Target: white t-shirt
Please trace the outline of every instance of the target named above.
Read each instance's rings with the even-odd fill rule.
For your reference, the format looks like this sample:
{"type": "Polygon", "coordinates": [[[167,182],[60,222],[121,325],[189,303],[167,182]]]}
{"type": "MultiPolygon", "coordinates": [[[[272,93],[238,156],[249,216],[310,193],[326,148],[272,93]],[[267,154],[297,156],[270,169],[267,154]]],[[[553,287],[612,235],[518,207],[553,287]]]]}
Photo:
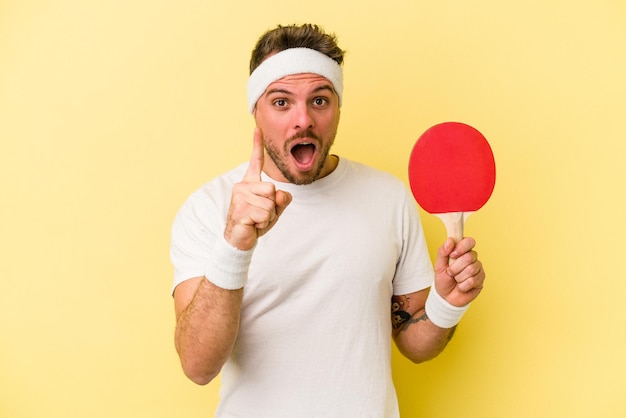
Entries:
{"type": "MultiPolygon", "coordinates": [[[[258,241],[251,261],[248,283],[244,289],[240,331],[234,350],[222,371],[221,400],[216,417],[291,418],[334,418],[399,417],[398,406],[391,374],[391,296],[415,292],[430,286],[433,280],[433,272],[415,202],[403,183],[391,175],[341,158],[338,167],[329,175],[309,185],[302,186],[276,182],[264,175],[262,180],[275,182],[277,188],[291,192],[293,200],[274,227],[258,241]]],[[[172,238],[171,256],[175,269],[174,287],[186,279],[202,276],[213,241],[222,237],[229,205],[232,186],[244,177],[246,163],[201,187],[184,204],[174,222],[172,238]]]]}

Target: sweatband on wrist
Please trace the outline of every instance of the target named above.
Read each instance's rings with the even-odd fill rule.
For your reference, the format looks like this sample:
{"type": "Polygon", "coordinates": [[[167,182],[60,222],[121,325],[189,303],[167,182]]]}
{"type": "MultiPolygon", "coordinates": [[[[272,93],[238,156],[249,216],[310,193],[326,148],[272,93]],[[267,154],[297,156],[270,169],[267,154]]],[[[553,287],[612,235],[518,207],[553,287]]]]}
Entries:
{"type": "Polygon", "coordinates": [[[247,83],[247,88],[248,108],[250,113],[253,113],[256,103],[270,84],[286,76],[295,74],[312,73],[322,76],[329,80],[333,85],[334,89],[338,96],[340,107],[342,101],[343,79],[342,68],[337,62],[328,56],[316,50],[308,48],[291,48],[279,52],[266,59],[252,72],[247,83]]]}
{"type": "Polygon", "coordinates": [[[251,259],[254,251],[253,249],[245,251],[237,249],[231,245],[223,238],[217,240],[212,251],[210,260],[205,264],[205,276],[210,282],[223,289],[232,290],[240,289],[246,285],[248,278],[248,272],[251,259]]]}
{"type": "Polygon", "coordinates": [[[450,328],[458,324],[465,312],[468,308],[470,304],[460,307],[452,305],[439,295],[435,288],[434,283],[431,288],[425,304],[425,310],[428,317],[435,325],[441,328],[450,328]]]}

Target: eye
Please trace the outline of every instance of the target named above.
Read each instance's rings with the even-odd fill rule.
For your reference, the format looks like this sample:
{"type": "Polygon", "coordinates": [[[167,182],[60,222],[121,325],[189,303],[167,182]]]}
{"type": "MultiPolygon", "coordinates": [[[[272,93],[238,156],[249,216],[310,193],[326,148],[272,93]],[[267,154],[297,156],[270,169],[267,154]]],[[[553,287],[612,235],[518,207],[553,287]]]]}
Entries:
{"type": "Polygon", "coordinates": [[[328,103],[328,99],[324,97],[317,97],[313,99],[313,104],[317,106],[323,106],[328,103]]]}
{"type": "Polygon", "coordinates": [[[285,99],[277,99],[273,101],[273,105],[277,107],[285,107],[287,104],[287,100],[285,99]]]}

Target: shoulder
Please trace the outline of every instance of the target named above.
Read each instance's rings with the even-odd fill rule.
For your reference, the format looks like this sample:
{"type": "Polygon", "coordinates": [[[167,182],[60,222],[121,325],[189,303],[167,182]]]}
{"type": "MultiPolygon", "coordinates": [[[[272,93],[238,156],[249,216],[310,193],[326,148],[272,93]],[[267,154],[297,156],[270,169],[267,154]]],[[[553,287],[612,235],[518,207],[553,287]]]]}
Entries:
{"type": "Polygon", "coordinates": [[[378,190],[384,190],[395,193],[405,194],[407,190],[406,184],[397,177],[385,171],[366,165],[362,163],[347,159],[346,162],[348,175],[352,181],[363,184],[371,189],[378,190]]]}
{"type": "Polygon", "coordinates": [[[230,193],[234,184],[240,181],[243,177],[248,163],[244,163],[231,170],[216,177],[202,185],[195,193],[196,194],[204,195],[219,194],[226,192],[230,193]]]}
{"type": "Polygon", "coordinates": [[[245,171],[247,163],[239,166],[210,180],[202,185],[190,194],[184,202],[179,210],[178,217],[182,216],[203,217],[208,213],[221,213],[228,209],[232,188],[235,183],[241,180],[245,171]]]}
{"type": "Polygon", "coordinates": [[[244,163],[231,170],[216,177],[203,184],[190,195],[188,200],[195,201],[203,201],[217,199],[221,199],[225,194],[230,195],[233,185],[241,180],[245,172],[248,163],[244,163]]]}

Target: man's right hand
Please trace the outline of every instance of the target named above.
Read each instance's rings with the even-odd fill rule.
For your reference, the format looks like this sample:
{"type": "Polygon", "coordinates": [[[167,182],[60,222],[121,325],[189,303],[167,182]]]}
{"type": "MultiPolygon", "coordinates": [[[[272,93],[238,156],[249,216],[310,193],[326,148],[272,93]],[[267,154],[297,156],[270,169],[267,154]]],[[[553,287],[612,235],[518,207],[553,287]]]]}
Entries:
{"type": "Polygon", "coordinates": [[[234,184],[224,237],[233,246],[241,250],[250,250],[255,246],[257,239],[271,229],[285,209],[291,203],[292,197],[290,193],[276,189],[274,184],[269,182],[262,182],[261,177],[265,157],[262,134],[259,128],[255,128],[252,154],[248,168],[241,182],[234,184]]]}

